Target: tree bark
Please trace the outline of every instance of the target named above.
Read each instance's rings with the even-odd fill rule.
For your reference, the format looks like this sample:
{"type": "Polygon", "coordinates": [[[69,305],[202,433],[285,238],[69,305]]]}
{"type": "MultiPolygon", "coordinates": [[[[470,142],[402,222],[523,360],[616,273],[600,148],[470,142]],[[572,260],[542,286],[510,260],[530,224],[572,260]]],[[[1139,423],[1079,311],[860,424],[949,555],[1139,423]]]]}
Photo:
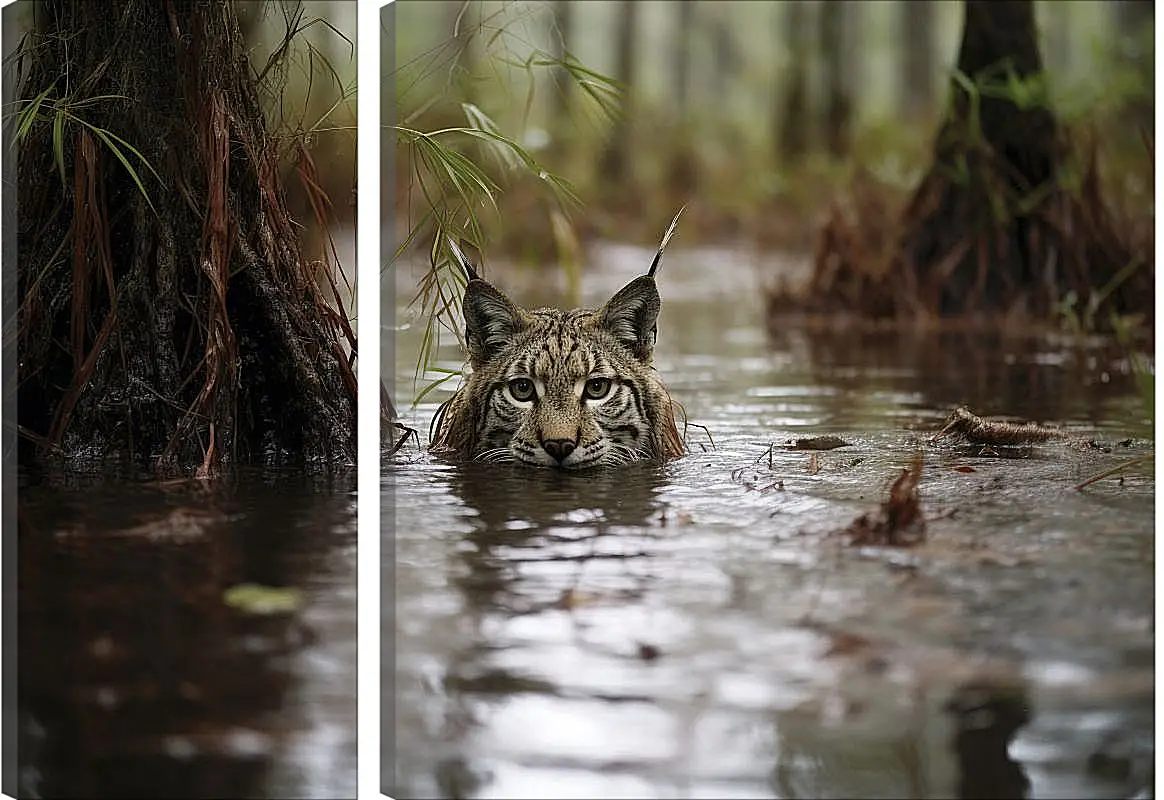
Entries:
{"type": "Polygon", "coordinates": [[[1081,330],[1111,329],[1113,316],[1141,316],[1150,328],[1154,319],[1154,234],[1140,212],[1116,211],[1105,201],[1094,145],[1080,152],[1061,131],[1048,103],[1031,0],[967,0],[957,70],[951,81],[951,104],[933,147],[933,163],[899,216],[886,213],[885,191],[866,174],[857,174],[846,206],[835,204],[817,239],[812,280],[800,299],[776,290],[768,298],[773,315],[793,301],[815,312],[841,312],[920,323],[946,316],[996,321],[1000,316],[1059,323],[1071,307],[1081,330]],[[1070,164],[1078,182],[1066,186],[1060,180],[1060,164],[1070,164]]]}
{"type": "MultiPolygon", "coordinates": [[[[1030,259],[1031,214],[1023,209],[1022,200],[1054,179],[1057,144],[1057,123],[1048,106],[1020,108],[1010,98],[968,93],[958,80],[952,81],[953,105],[935,144],[934,165],[905,213],[910,222],[903,249],[907,269],[918,274],[928,306],[938,308],[943,315],[973,310],[1004,310],[1039,286],[1041,265],[1030,259]]],[[[1005,75],[999,68],[1007,63],[1021,79],[1037,76],[1042,72],[1032,0],[967,0],[957,71],[976,82],[988,76],[997,81],[1005,75]]],[[[1041,293],[1032,303],[1045,313],[1053,299],[1041,293]]]]}
{"type": "Polygon", "coordinates": [[[114,6],[72,0],[44,0],[25,50],[24,100],[45,96],[18,152],[18,418],[22,434],[21,460],[31,464],[63,455],[130,460],[164,472],[197,467],[206,476],[227,462],[320,464],[354,460],[356,437],[355,341],[343,312],[325,301],[302,254],[279,177],[277,144],[266,130],[254,73],[246,63],[238,21],[226,2],[126,0],[114,6]],[[354,353],[349,361],[340,343],[345,336],[354,353]]]}

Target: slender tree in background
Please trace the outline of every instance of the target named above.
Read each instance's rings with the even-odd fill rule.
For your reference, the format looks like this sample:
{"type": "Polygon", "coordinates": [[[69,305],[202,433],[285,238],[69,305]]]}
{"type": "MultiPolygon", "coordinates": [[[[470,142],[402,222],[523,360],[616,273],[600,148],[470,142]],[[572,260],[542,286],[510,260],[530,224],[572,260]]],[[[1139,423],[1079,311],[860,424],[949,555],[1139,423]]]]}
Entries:
{"type": "Polygon", "coordinates": [[[852,111],[851,82],[849,78],[849,66],[857,60],[853,47],[856,42],[848,41],[854,38],[845,34],[856,25],[851,15],[859,13],[859,4],[835,0],[821,4],[819,11],[819,44],[822,70],[823,96],[823,137],[827,151],[836,159],[847,154],[849,147],[849,136],[852,111]]]}
{"type": "Polygon", "coordinates": [[[785,164],[792,163],[807,152],[809,137],[808,88],[807,62],[808,56],[805,34],[808,10],[804,0],[790,0],[780,4],[777,19],[778,31],[788,57],[784,72],[782,101],[774,104],[777,114],[775,127],[778,159],[785,164]]]}
{"type": "Polygon", "coordinates": [[[630,182],[634,143],[631,134],[633,117],[635,112],[636,60],[636,45],[638,41],[638,26],[639,10],[636,0],[621,0],[616,8],[617,16],[615,27],[618,33],[614,79],[623,85],[622,109],[607,142],[598,168],[603,181],[609,186],[623,188],[630,182]]]}
{"type": "Polygon", "coordinates": [[[676,29],[671,41],[671,74],[674,81],[674,98],[676,114],[681,123],[686,122],[690,117],[690,95],[692,64],[691,42],[696,4],[695,0],[673,0],[671,5],[676,21],[676,29]]]}
{"type": "Polygon", "coordinates": [[[1116,17],[1118,31],[1122,46],[1136,67],[1144,88],[1133,101],[1128,104],[1125,115],[1128,127],[1144,132],[1149,138],[1154,138],[1155,105],[1154,92],[1155,61],[1154,56],[1154,2],[1150,0],[1119,0],[1111,5],[1116,17]]]}
{"type": "Polygon", "coordinates": [[[18,115],[18,413],[24,462],[75,455],[132,459],[161,471],[194,467],[209,475],[222,462],[303,463],[354,459],[356,436],[355,342],[342,311],[326,301],[302,255],[295,226],[287,211],[274,142],[266,128],[257,90],[259,79],[247,62],[238,21],[228,3],[128,0],[114,6],[77,0],[47,0],[37,5],[34,27],[19,56],[23,100],[18,115]]]}
{"type": "MultiPolygon", "coordinates": [[[[572,81],[566,69],[558,67],[553,74],[554,86],[551,103],[552,123],[555,128],[555,139],[559,138],[571,128],[572,81]]],[[[550,39],[555,58],[564,62],[573,40],[573,33],[571,23],[571,0],[554,0],[552,8],[550,39]]]]}
{"type": "Polygon", "coordinates": [[[449,2],[446,5],[448,16],[448,30],[452,32],[452,42],[456,53],[454,65],[454,84],[460,100],[465,103],[476,103],[473,78],[475,29],[474,23],[479,22],[480,12],[479,3],[449,2]]]}
{"type": "Polygon", "coordinates": [[[1044,3],[1039,10],[1039,19],[1046,41],[1045,65],[1050,74],[1063,75],[1070,66],[1070,56],[1072,49],[1070,17],[1070,3],[1044,3]]]}
{"type": "Polygon", "coordinates": [[[744,60],[739,50],[738,41],[729,21],[732,9],[730,5],[718,3],[704,3],[706,26],[710,38],[712,55],[710,88],[713,96],[720,101],[729,96],[744,60]]]}
{"type": "Polygon", "coordinates": [[[699,3],[695,0],[679,0],[671,4],[676,22],[675,33],[671,40],[671,71],[674,82],[674,100],[677,123],[672,140],[673,149],[670,155],[667,173],[666,188],[669,196],[685,203],[695,189],[698,182],[698,167],[695,143],[695,134],[691,108],[693,61],[691,48],[695,18],[699,3]]]}
{"type": "Polygon", "coordinates": [[[896,6],[900,16],[902,45],[899,51],[902,71],[899,80],[902,114],[907,121],[916,121],[925,118],[933,109],[935,90],[934,27],[934,5],[930,2],[897,2],[896,6]]]}

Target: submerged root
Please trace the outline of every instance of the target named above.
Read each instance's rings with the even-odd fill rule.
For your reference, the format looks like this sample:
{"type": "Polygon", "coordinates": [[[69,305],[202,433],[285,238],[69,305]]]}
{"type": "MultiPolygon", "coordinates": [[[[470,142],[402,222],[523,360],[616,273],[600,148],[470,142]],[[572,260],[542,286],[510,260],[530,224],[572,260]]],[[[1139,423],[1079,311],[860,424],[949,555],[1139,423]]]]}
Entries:
{"type": "Polygon", "coordinates": [[[856,546],[866,545],[908,547],[924,542],[926,534],[926,522],[921,506],[917,489],[920,481],[924,459],[923,453],[919,451],[908,468],[904,469],[891,486],[888,497],[876,510],[860,515],[842,532],[850,537],[849,544],[856,546]]]}

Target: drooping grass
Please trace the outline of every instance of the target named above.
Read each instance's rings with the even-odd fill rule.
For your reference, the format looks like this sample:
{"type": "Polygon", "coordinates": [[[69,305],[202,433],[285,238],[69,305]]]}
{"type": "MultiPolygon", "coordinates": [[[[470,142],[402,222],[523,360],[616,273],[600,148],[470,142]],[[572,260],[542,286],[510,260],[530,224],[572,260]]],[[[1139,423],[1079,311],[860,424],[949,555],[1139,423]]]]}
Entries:
{"type": "Polygon", "coordinates": [[[16,111],[15,143],[20,146],[28,139],[38,124],[52,125],[52,144],[54,159],[63,186],[67,186],[69,178],[66,171],[66,134],[70,126],[81,126],[96,136],[123,167],[152,210],[156,210],[138,170],[130,159],[130,155],[139,166],[143,167],[161,184],[161,179],[156,170],[136,147],[108,129],[90,122],[81,116],[80,111],[97,105],[114,101],[130,101],[129,96],[117,94],[104,94],[81,98],[56,95],[56,81],[31,100],[16,102],[24,105],[16,111]]]}
{"type": "MultiPolygon", "coordinates": [[[[400,172],[408,176],[403,208],[396,209],[407,216],[407,228],[389,266],[398,262],[405,253],[427,241],[429,266],[410,304],[424,318],[424,330],[414,373],[414,387],[426,373],[434,373],[439,377],[416,390],[414,404],[459,374],[434,364],[443,335],[451,334],[463,345],[456,319],[466,277],[447,246],[450,237],[484,253],[487,223],[497,223],[499,196],[517,182],[545,192],[551,202],[554,239],[568,264],[574,262],[569,211],[581,203],[571,184],[538,161],[531,152],[474,102],[460,102],[456,105],[430,98],[414,109],[399,106],[396,117],[404,122],[395,126],[400,172]],[[466,125],[441,125],[425,131],[419,123],[428,115],[445,116],[458,106],[466,125]]],[[[523,129],[535,100],[536,70],[552,70],[574,82],[599,115],[617,115],[620,88],[615,81],[587,67],[567,52],[561,58],[534,46],[522,59],[514,55],[512,44],[530,45],[516,29],[525,10],[506,8],[488,15],[467,38],[460,29],[463,9],[448,40],[392,73],[398,80],[398,104],[406,107],[414,89],[441,70],[449,70],[445,88],[451,89],[456,82],[459,56],[469,37],[483,43],[485,60],[498,84],[503,81],[497,68],[507,66],[523,70],[528,78],[521,123],[523,129]]]]}

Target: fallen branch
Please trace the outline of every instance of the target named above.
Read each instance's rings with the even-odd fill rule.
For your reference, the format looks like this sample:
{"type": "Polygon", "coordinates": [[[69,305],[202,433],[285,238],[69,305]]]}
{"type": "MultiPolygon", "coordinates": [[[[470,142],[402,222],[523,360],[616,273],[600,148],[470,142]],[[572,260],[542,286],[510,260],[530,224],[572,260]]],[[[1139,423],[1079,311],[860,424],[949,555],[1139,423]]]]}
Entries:
{"type": "Polygon", "coordinates": [[[1150,453],[1121,463],[1109,469],[1095,475],[1082,482],[1074,487],[1077,491],[1082,489],[1089,485],[1105,478],[1124,471],[1129,468],[1150,460],[1154,458],[1154,453],[1150,453]]]}
{"type": "Polygon", "coordinates": [[[959,407],[951,414],[943,428],[929,440],[931,444],[949,436],[960,438],[975,444],[1006,446],[1016,446],[1044,442],[1054,439],[1077,440],[1081,439],[1060,429],[1043,426],[1030,422],[1019,424],[986,420],[972,413],[965,407],[959,407]]]}

